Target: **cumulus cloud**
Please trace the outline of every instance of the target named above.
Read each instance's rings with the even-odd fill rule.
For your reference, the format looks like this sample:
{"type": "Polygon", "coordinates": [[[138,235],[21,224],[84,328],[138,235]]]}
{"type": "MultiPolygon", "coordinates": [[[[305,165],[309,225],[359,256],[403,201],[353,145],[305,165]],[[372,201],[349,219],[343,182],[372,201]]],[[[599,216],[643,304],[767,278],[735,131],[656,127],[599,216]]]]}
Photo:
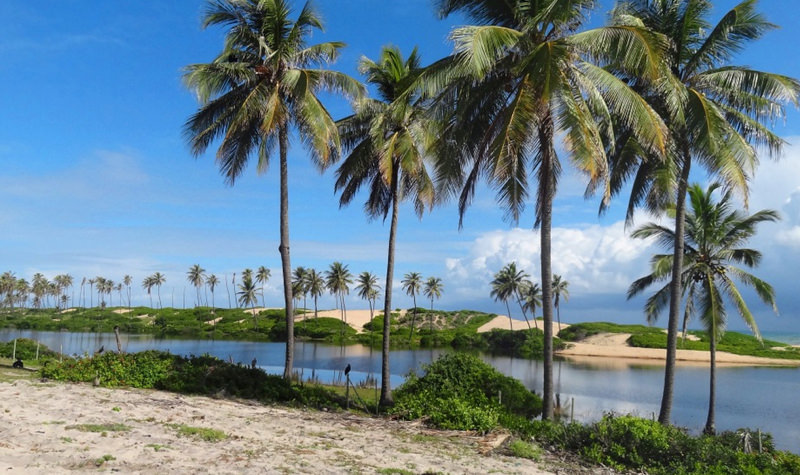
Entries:
{"type": "MultiPolygon", "coordinates": [[[[599,294],[624,292],[632,281],[647,271],[649,257],[653,252],[650,242],[630,238],[622,220],[608,225],[592,225],[576,227],[556,227],[552,232],[553,272],[561,275],[569,281],[572,293],[599,294]]],[[[446,258],[447,276],[464,295],[485,294],[493,275],[503,266],[512,261],[532,275],[533,281],[539,281],[540,240],[538,231],[515,228],[510,230],[495,230],[484,233],[475,239],[467,256],[446,258]]]]}

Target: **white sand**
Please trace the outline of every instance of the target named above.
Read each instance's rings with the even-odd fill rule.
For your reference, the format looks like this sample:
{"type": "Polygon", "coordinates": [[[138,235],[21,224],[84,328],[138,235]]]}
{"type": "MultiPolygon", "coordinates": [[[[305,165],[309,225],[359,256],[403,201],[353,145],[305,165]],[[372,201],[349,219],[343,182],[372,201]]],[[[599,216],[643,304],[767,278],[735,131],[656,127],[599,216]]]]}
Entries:
{"type": "Polygon", "coordinates": [[[0,383],[0,413],[4,414],[0,428],[0,470],[4,473],[47,474],[71,472],[116,471],[124,473],[311,473],[375,473],[382,469],[402,469],[410,472],[547,474],[534,461],[495,454],[481,455],[503,438],[501,433],[485,437],[457,432],[428,430],[418,423],[373,419],[343,413],[336,414],[182,395],[149,390],[95,388],[87,385],[18,381],[13,383],[0,383]],[[224,441],[209,442],[193,437],[179,436],[172,423],[220,430],[229,435],[224,441]],[[98,432],[80,430],[80,424],[115,424],[125,424],[129,430],[98,432]]]}
{"type": "MultiPolygon", "coordinates": [[[[477,332],[480,333],[488,332],[495,329],[511,330],[515,331],[528,329],[526,322],[522,320],[511,319],[511,327],[509,323],[509,317],[505,315],[498,315],[495,318],[478,328],[477,332]]],[[[555,335],[562,329],[568,328],[570,324],[562,323],[560,328],[558,322],[553,322],[553,329],[555,335]]],[[[531,328],[537,328],[542,329],[543,326],[543,322],[541,318],[537,318],[535,325],[533,319],[529,319],[531,328]]]]}

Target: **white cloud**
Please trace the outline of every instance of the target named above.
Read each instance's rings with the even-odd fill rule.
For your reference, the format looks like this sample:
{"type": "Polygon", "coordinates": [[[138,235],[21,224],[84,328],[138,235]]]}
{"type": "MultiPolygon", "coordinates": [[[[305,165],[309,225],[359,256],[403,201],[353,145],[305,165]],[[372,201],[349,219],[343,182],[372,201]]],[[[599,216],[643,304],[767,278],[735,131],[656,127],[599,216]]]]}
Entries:
{"type": "MultiPolygon", "coordinates": [[[[629,238],[623,222],[619,221],[606,226],[600,225],[553,228],[552,235],[553,272],[561,275],[569,281],[572,293],[596,294],[624,292],[632,281],[646,272],[651,251],[651,242],[629,238]]],[[[510,230],[495,230],[484,233],[475,239],[467,255],[463,257],[450,257],[445,260],[448,280],[465,295],[488,294],[488,287],[494,273],[509,262],[516,262],[519,268],[526,270],[535,281],[539,281],[540,240],[538,231],[515,228],[510,230]]]]}

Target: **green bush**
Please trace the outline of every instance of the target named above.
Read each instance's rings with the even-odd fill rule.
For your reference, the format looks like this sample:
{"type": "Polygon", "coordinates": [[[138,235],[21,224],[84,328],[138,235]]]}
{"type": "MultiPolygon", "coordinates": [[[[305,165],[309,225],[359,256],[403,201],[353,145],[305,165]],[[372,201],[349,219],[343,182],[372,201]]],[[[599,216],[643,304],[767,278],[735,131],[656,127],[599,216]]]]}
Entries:
{"type": "Polygon", "coordinates": [[[462,353],[454,353],[443,356],[426,367],[424,376],[409,375],[407,380],[395,393],[396,405],[393,412],[409,419],[428,417],[433,424],[439,427],[451,429],[467,429],[483,431],[496,426],[502,415],[506,419],[515,417],[532,418],[541,413],[541,399],[515,379],[506,376],[474,356],[462,353]]]}
{"type": "MultiPolygon", "coordinates": [[[[33,340],[19,337],[16,341],[16,354],[14,351],[14,339],[7,342],[0,342],[0,357],[11,358],[15,353],[16,357],[26,361],[32,361],[36,358],[37,352],[37,342],[33,340]]],[[[51,358],[58,357],[57,353],[53,351],[45,345],[39,345],[38,354],[40,359],[51,358]]]]}

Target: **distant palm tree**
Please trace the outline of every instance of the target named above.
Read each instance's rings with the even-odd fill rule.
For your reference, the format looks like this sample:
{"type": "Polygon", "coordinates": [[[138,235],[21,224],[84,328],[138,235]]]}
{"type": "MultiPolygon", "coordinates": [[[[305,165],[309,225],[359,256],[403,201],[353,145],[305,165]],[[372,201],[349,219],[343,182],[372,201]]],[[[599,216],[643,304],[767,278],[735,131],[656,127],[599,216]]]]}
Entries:
{"type": "MultiPolygon", "coordinates": [[[[345,325],[347,324],[346,311],[345,295],[349,294],[349,285],[353,283],[352,276],[348,269],[348,266],[336,261],[330,265],[329,270],[325,273],[326,277],[326,285],[329,291],[337,297],[340,305],[342,320],[345,325]]],[[[344,325],[341,330],[344,331],[344,325]]]]}
{"type": "Polygon", "coordinates": [[[533,283],[527,280],[521,290],[522,303],[524,311],[530,311],[534,322],[534,326],[538,329],[538,326],[535,313],[537,307],[541,307],[542,303],[542,290],[538,283],[533,283]]]}
{"type": "MultiPolygon", "coordinates": [[[[521,309],[523,308],[520,297],[520,293],[529,275],[523,271],[517,269],[515,262],[511,262],[502,268],[499,272],[495,274],[494,279],[491,284],[492,288],[490,294],[496,301],[501,300],[506,304],[507,308],[510,326],[513,331],[510,308],[508,302],[509,299],[515,299],[520,305],[521,309]]],[[[529,330],[531,328],[526,313],[522,312],[529,330]]]]}
{"type": "Polygon", "coordinates": [[[191,266],[187,274],[187,279],[196,289],[196,307],[201,306],[201,299],[200,288],[203,286],[205,277],[205,270],[198,264],[194,264],[196,265],[191,266]]]}
{"type": "Polygon", "coordinates": [[[215,300],[214,296],[215,288],[219,282],[218,278],[214,274],[210,274],[206,280],[206,283],[211,293],[212,299],[212,313],[215,313],[215,300]]]}
{"type": "Polygon", "coordinates": [[[131,276],[126,274],[123,278],[123,282],[126,287],[127,291],[128,308],[132,307],[131,306],[131,290],[132,278],[131,276]]]}
{"type": "Polygon", "coordinates": [[[314,300],[314,314],[315,320],[318,316],[318,310],[317,303],[318,299],[325,291],[326,285],[321,275],[314,269],[310,269],[307,274],[307,281],[308,291],[314,300]]]}
{"type": "Polygon", "coordinates": [[[239,304],[243,307],[251,306],[251,308],[253,319],[254,329],[257,329],[257,315],[255,307],[257,303],[258,293],[258,289],[253,281],[251,276],[245,277],[243,275],[242,283],[239,287],[237,294],[239,297],[239,304]]]}
{"type": "Polygon", "coordinates": [[[261,284],[262,303],[262,307],[266,308],[264,289],[264,285],[269,279],[271,275],[270,269],[269,269],[264,266],[260,266],[257,271],[256,278],[256,282],[261,284]]]}
{"type": "Polygon", "coordinates": [[[433,313],[432,315],[434,299],[438,300],[441,296],[444,288],[441,278],[435,277],[429,277],[425,284],[423,291],[426,296],[430,299],[431,303],[431,315],[429,319],[430,321],[430,330],[433,331],[433,313]]]}
{"type": "Polygon", "coordinates": [[[244,280],[253,280],[253,270],[249,268],[245,268],[247,269],[244,269],[241,276],[243,281],[244,280]]]}
{"type": "Polygon", "coordinates": [[[308,291],[308,275],[307,277],[308,270],[301,266],[298,266],[293,273],[293,285],[297,285],[293,290],[293,294],[297,297],[298,301],[302,296],[303,302],[303,312],[305,315],[306,305],[306,299],[308,291]]]}
{"type": "Polygon", "coordinates": [[[553,274],[552,284],[553,304],[556,310],[559,329],[559,333],[561,331],[560,312],[560,301],[562,297],[565,302],[569,299],[568,281],[562,279],[560,275],[553,274]]]}
{"type": "Polygon", "coordinates": [[[378,283],[378,277],[373,273],[365,271],[365,272],[360,273],[356,281],[356,286],[355,288],[358,293],[359,297],[368,301],[370,313],[370,322],[372,322],[374,315],[374,310],[375,300],[380,290],[380,287],[378,283]]]}
{"type": "Polygon", "coordinates": [[[166,277],[159,272],[155,272],[152,277],[153,284],[157,289],[158,300],[160,309],[163,308],[161,301],[160,290],[161,286],[166,282],[166,277]]]}
{"type": "Polygon", "coordinates": [[[414,327],[417,313],[416,296],[421,291],[422,281],[422,276],[416,272],[406,273],[401,283],[402,288],[413,300],[413,311],[409,341],[410,344],[413,339],[414,327]]]}
{"type": "MultiPolygon", "coordinates": [[[[777,212],[770,210],[762,210],[750,215],[737,210],[731,200],[731,190],[727,191],[717,203],[712,195],[720,186],[714,183],[706,190],[695,184],[688,189],[691,210],[686,212],[685,249],[681,274],[682,292],[686,299],[685,306],[686,318],[690,318],[697,310],[710,340],[710,384],[709,409],[704,433],[713,435],[715,431],[715,392],[716,361],[715,357],[717,340],[723,336],[727,321],[725,301],[731,302],[759,340],[761,336],[754,318],[736,285],[732,277],[755,290],[756,294],[777,313],[774,290],[771,285],[734,265],[741,264],[751,268],[757,266],[761,258],[761,253],[754,249],[742,247],[755,233],[757,224],[764,222],[773,222],[779,219],[777,212]]],[[[651,260],[652,273],[632,283],[628,291],[628,298],[633,297],[657,282],[670,281],[673,255],[660,253],[651,260]]],[[[633,236],[639,238],[656,238],[660,244],[671,247],[675,238],[674,229],[651,223],[634,230],[633,236]]],[[[645,312],[649,322],[653,323],[669,303],[670,282],[669,282],[646,301],[645,312]]]]}
{"type": "Polygon", "coordinates": [[[266,172],[273,150],[277,148],[280,174],[280,245],[287,332],[284,378],[291,379],[294,351],[294,321],[289,240],[288,156],[290,136],[296,136],[308,147],[313,162],[323,167],[336,158],[340,143],[335,123],[317,95],[322,90],[361,96],[363,89],[360,84],[345,74],[324,69],[325,65],[335,60],[343,43],[331,42],[307,45],[314,29],[322,29],[322,21],[310,3],[306,3],[294,21],[289,18],[291,11],[287,0],[208,0],[203,21],[203,27],[219,25],[227,28],[224,50],[211,63],[188,65],[184,78],[188,87],[195,91],[201,104],[200,110],[187,121],[186,130],[194,154],[199,157],[216,139],[220,141],[217,157],[221,170],[231,184],[242,173],[249,158],[256,155],[258,173],[266,172]]]}
{"type": "Polygon", "coordinates": [[[155,284],[153,277],[154,276],[148,276],[143,280],[142,284],[142,288],[145,289],[148,295],[150,302],[150,307],[153,308],[152,294],[151,292],[152,288],[155,284]]]}
{"type": "Polygon", "coordinates": [[[93,288],[95,281],[95,279],[91,279],[91,278],[86,281],[89,283],[90,287],[90,293],[89,291],[90,299],[90,308],[94,307],[93,306],[93,288]]]}

